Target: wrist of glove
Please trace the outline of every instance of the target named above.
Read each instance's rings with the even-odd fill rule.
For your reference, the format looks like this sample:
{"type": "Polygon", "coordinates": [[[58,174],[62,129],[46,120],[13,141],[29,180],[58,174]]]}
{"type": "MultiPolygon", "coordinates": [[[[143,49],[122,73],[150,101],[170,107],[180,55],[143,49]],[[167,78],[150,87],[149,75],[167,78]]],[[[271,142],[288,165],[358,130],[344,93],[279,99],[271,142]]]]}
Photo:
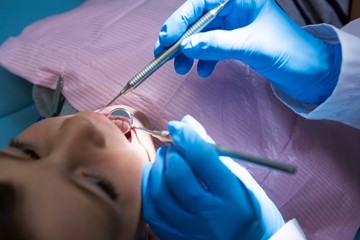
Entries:
{"type": "MultiPolygon", "coordinates": [[[[199,59],[197,68],[200,76],[205,77],[211,74],[217,62],[224,59],[234,59],[239,60],[247,64],[253,69],[270,80],[274,86],[296,100],[310,104],[319,104],[326,100],[331,94],[336,85],[340,73],[341,59],[341,45],[330,44],[316,38],[304,30],[288,17],[279,7],[274,0],[253,0],[248,2],[240,1],[230,2],[213,22],[202,32],[189,37],[181,43],[181,53],[176,57],[174,62],[176,71],[181,74],[185,74],[191,69],[194,59],[199,59]]],[[[155,48],[155,56],[179,39],[183,32],[205,12],[219,4],[222,0],[188,0],[166,21],[159,35],[159,39],[155,48]]]]}
{"type": "Polygon", "coordinates": [[[193,127],[209,141],[209,138],[200,124],[187,115],[181,122],[169,122],[169,128],[174,145],[160,148],[157,153],[156,160],[152,166],[147,166],[144,170],[142,191],[143,197],[143,211],[144,219],[161,239],[264,239],[269,237],[282,226],[284,222],[278,210],[262,189],[244,168],[237,172],[238,177],[232,173],[226,165],[237,164],[230,159],[220,160],[215,150],[201,137],[196,132],[193,127]]]}

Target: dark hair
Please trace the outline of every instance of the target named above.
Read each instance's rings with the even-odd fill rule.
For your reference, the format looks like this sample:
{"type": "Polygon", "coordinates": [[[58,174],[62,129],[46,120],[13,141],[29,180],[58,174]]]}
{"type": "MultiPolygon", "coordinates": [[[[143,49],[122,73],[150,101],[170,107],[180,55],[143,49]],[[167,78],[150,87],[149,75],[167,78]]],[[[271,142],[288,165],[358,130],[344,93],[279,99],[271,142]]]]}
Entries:
{"type": "Polygon", "coordinates": [[[17,190],[13,183],[9,181],[0,182],[0,239],[5,240],[30,240],[30,236],[26,232],[24,227],[21,223],[18,212],[19,212],[18,208],[19,204],[19,198],[17,190]]]}

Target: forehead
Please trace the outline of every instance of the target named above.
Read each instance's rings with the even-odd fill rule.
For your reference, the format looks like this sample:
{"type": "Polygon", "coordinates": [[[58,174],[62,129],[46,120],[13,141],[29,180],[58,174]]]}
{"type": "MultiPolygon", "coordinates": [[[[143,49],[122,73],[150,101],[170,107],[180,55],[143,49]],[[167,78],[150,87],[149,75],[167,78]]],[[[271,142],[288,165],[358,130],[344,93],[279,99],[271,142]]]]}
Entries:
{"type": "Polygon", "coordinates": [[[71,116],[64,116],[60,117],[48,118],[37,122],[26,129],[22,132],[20,133],[18,137],[36,138],[40,138],[42,135],[57,131],[60,127],[62,123],[65,119],[69,118],[71,116]]]}

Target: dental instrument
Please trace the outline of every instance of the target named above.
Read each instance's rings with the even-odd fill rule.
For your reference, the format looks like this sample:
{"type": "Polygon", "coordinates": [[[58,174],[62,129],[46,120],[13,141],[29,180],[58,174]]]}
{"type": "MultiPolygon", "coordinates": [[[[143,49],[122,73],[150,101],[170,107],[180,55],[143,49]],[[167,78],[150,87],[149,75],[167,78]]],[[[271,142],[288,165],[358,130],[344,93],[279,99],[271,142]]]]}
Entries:
{"type": "MultiPolygon", "coordinates": [[[[217,153],[221,156],[225,156],[238,159],[249,162],[264,166],[281,171],[292,174],[296,173],[296,167],[292,165],[275,161],[268,159],[255,156],[245,153],[229,149],[217,144],[209,143],[216,149],[217,153]]],[[[163,142],[173,143],[169,132],[165,130],[161,131],[156,130],[152,130],[142,127],[136,126],[133,121],[133,115],[127,110],[123,108],[116,108],[109,113],[108,118],[114,120],[118,119],[122,121],[122,124],[126,123],[126,130],[124,130],[124,135],[132,129],[132,128],[144,131],[148,133],[153,137],[163,142]]]]}
{"type": "Polygon", "coordinates": [[[63,87],[63,78],[65,78],[61,75],[59,75],[57,82],[56,88],[53,97],[51,111],[51,117],[54,117],[59,115],[62,109],[65,99],[61,92],[63,87]]]}
{"type": "Polygon", "coordinates": [[[209,11],[198,20],[185,32],[181,38],[165,51],[157,57],[144,67],[134,76],[129,80],[125,86],[106,106],[109,106],[121,96],[134,89],[140,85],[143,82],[153,73],[158,69],[166,62],[174,57],[179,51],[181,42],[186,38],[192,35],[201,31],[214,19],[230,0],[226,0],[221,4],[213,9],[209,11]]]}

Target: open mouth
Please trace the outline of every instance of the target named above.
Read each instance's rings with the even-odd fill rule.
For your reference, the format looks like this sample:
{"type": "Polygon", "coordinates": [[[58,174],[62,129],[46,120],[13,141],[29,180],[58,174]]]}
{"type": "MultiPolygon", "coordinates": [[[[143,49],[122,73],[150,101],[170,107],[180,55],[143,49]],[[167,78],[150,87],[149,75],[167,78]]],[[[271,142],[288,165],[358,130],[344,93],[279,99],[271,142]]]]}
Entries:
{"type": "Polygon", "coordinates": [[[132,139],[131,131],[131,128],[129,119],[119,116],[110,116],[106,113],[104,113],[102,114],[109,118],[108,119],[112,121],[125,136],[128,140],[130,143],[132,139]]]}
{"type": "Polygon", "coordinates": [[[96,112],[104,116],[114,123],[115,126],[122,132],[129,142],[133,144],[137,144],[142,146],[146,152],[149,163],[155,158],[155,153],[153,143],[150,135],[142,135],[141,133],[141,138],[139,138],[137,129],[133,125],[133,121],[140,126],[145,126],[150,125],[150,123],[146,116],[142,113],[130,107],[122,105],[118,105],[116,106],[112,106],[103,108],[97,111],[96,112]],[[121,113],[121,109],[123,109],[130,114],[121,113]]]}

